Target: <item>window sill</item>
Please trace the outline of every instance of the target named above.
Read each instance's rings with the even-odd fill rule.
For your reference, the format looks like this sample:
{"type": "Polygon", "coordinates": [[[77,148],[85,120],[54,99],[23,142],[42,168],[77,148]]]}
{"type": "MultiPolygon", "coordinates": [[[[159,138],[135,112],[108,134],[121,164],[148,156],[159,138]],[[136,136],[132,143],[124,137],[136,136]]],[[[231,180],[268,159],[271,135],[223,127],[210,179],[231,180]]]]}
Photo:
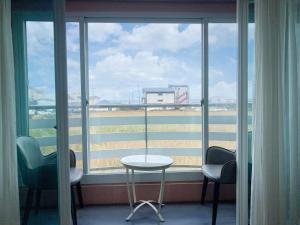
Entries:
{"type": "MultiPolygon", "coordinates": [[[[115,172],[106,173],[102,172],[94,172],[84,175],[82,180],[82,184],[107,184],[126,183],[126,176],[125,169],[121,169],[115,172]]],[[[173,168],[166,171],[166,182],[189,181],[196,181],[203,180],[202,168],[190,168],[186,169],[178,168],[173,168]]],[[[160,182],[161,176],[160,171],[149,172],[135,171],[135,182],[160,182]]]]}

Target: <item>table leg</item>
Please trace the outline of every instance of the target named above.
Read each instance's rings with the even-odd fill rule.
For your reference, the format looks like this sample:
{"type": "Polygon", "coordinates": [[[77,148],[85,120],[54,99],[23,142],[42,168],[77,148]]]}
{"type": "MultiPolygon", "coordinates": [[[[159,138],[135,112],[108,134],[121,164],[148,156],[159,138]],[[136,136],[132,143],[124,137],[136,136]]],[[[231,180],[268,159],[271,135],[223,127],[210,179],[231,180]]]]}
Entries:
{"type": "Polygon", "coordinates": [[[158,212],[160,213],[163,202],[164,191],[165,181],[165,169],[162,170],[161,181],[160,190],[158,202],[159,204],[158,212]]]}
{"type": "Polygon", "coordinates": [[[134,174],[134,169],[132,169],[132,173],[131,177],[132,181],[131,180],[132,185],[133,199],[133,203],[135,204],[137,202],[136,197],[135,183],[134,174]]]}
{"type": "Polygon", "coordinates": [[[165,169],[162,170],[161,180],[160,189],[158,200],[158,208],[157,208],[152,204],[153,200],[141,200],[137,201],[136,199],[135,182],[134,175],[134,171],[132,168],[131,175],[128,168],[126,168],[127,180],[127,185],[128,197],[131,209],[131,213],[129,215],[126,219],[126,221],[129,221],[132,217],[141,207],[145,205],[149,205],[155,212],[159,218],[161,223],[165,221],[161,214],[160,213],[163,203],[164,192],[165,180],[165,169]],[[140,203],[135,206],[133,205],[136,203],[140,203]],[[133,196],[133,202],[132,199],[132,194],[133,196]]]}
{"type": "Polygon", "coordinates": [[[138,210],[140,208],[144,205],[147,204],[147,201],[145,201],[141,203],[136,207],[135,207],[126,219],[126,221],[129,221],[132,217],[138,210]]]}
{"type": "Polygon", "coordinates": [[[130,187],[130,177],[129,170],[130,169],[126,168],[127,181],[126,182],[127,186],[128,198],[131,210],[133,211],[133,206],[131,194],[130,187]]]}

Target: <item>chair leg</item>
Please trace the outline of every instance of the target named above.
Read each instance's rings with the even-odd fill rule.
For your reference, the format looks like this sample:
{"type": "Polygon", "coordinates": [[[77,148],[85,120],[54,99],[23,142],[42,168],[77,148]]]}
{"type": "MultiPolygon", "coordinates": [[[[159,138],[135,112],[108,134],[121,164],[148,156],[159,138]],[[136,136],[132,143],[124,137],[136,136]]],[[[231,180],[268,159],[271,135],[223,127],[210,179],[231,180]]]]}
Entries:
{"type": "Polygon", "coordinates": [[[204,204],[206,193],[207,188],[208,184],[208,178],[204,176],[203,185],[202,189],[201,204],[204,204]]]}
{"type": "Polygon", "coordinates": [[[43,191],[41,189],[37,189],[36,194],[36,201],[35,210],[35,214],[38,214],[40,206],[41,192],[43,191]]]}
{"type": "Polygon", "coordinates": [[[81,182],[77,183],[76,187],[77,191],[77,195],[80,207],[81,208],[83,208],[84,207],[82,193],[81,183],[79,183],[81,182]]]}
{"type": "Polygon", "coordinates": [[[220,188],[220,184],[219,182],[215,182],[214,187],[213,205],[212,218],[212,225],[216,225],[217,211],[218,207],[219,195],[220,188]]]}
{"type": "Polygon", "coordinates": [[[76,208],[75,195],[75,191],[72,185],[71,188],[71,211],[73,223],[73,225],[77,225],[77,217],[76,208]]]}
{"type": "Polygon", "coordinates": [[[30,212],[32,205],[34,193],[34,189],[33,188],[29,188],[27,195],[26,203],[23,217],[22,225],[27,225],[28,223],[29,218],[30,214],[30,212]]]}

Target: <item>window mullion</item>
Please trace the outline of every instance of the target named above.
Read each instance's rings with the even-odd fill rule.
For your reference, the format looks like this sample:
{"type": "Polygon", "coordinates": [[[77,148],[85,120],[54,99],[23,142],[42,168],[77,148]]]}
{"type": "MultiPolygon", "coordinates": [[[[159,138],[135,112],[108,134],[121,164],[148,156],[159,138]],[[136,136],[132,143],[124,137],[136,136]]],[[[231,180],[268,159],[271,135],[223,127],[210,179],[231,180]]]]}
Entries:
{"type": "Polygon", "coordinates": [[[205,155],[205,151],[208,147],[208,134],[209,136],[208,129],[208,59],[208,29],[208,24],[207,20],[204,20],[202,27],[202,154],[203,158],[202,159],[202,163],[204,163],[205,155]]]}
{"type": "Polygon", "coordinates": [[[84,174],[88,174],[90,169],[89,146],[89,112],[88,95],[89,97],[88,90],[88,56],[87,51],[88,53],[87,34],[87,24],[84,19],[83,17],[79,19],[80,35],[80,48],[81,82],[81,96],[82,118],[82,142],[83,164],[83,168],[84,174]]]}

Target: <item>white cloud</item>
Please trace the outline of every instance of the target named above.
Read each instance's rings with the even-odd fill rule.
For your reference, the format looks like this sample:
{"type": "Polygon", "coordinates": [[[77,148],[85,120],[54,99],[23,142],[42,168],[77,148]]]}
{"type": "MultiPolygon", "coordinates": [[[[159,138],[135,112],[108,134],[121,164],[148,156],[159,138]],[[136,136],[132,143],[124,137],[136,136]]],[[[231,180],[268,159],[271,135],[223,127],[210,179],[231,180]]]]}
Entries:
{"type": "Polygon", "coordinates": [[[67,64],[68,72],[71,71],[74,73],[74,72],[79,73],[80,73],[80,62],[77,60],[73,59],[70,57],[68,57],[67,60],[67,64]]]}
{"type": "Polygon", "coordinates": [[[54,50],[54,46],[53,27],[53,23],[51,22],[28,22],[26,23],[27,35],[27,42],[28,54],[34,56],[47,55],[49,56],[50,51],[53,55],[54,50]]]}
{"type": "Polygon", "coordinates": [[[124,32],[116,41],[122,49],[142,49],[150,51],[163,49],[164,50],[168,50],[174,52],[186,48],[188,48],[196,44],[200,47],[201,35],[201,25],[192,24],[181,30],[179,24],[148,24],[134,27],[132,31],[128,32],[124,32]]]}
{"type": "MultiPolygon", "coordinates": [[[[94,67],[90,70],[91,77],[95,78],[98,76],[109,75],[111,79],[123,79],[135,81],[139,79],[144,82],[146,80],[162,80],[162,76],[175,70],[178,66],[178,62],[169,58],[165,58],[157,56],[150,52],[145,51],[141,51],[132,56],[125,54],[121,52],[117,52],[107,57],[102,60],[97,62],[94,67]]],[[[113,80],[114,83],[117,80],[113,80]]]]}
{"type": "Polygon", "coordinates": [[[121,52],[117,52],[98,61],[94,66],[90,68],[90,85],[92,89],[94,89],[96,95],[101,96],[101,99],[111,100],[112,101],[119,97],[123,98],[129,95],[134,90],[137,92],[143,88],[148,87],[166,87],[170,84],[187,84],[191,83],[195,80],[200,83],[201,79],[201,67],[194,68],[190,68],[183,62],[179,61],[175,58],[165,57],[155,55],[153,52],[145,51],[141,51],[131,55],[127,55],[121,52]]]}
{"type": "Polygon", "coordinates": [[[109,48],[105,48],[98,51],[93,52],[91,53],[95,56],[103,57],[107,57],[113,55],[119,51],[120,51],[120,49],[113,47],[107,47],[109,48]]]}
{"type": "Polygon", "coordinates": [[[209,71],[209,78],[211,81],[219,79],[224,77],[224,71],[213,68],[210,68],[209,71]]]}
{"type": "Polygon", "coordinates": [[[79,39],[79,23],[68,22],[67,25],[66,33],[66,37],[67,41],[66,40],[67,45],[67,49],[68,53],[73,52],[78,52],[79,55],[80,44],[79,39]]]}
{"type": "Polygon", "coordinates": [[[228,57],[228,60],[230,64],[238,65],[237,64],[237,58],[233,57],[228,57]]]}
{"type": "Polygon", "coordinates": [[[210,98],[214,98],[231,99],[236,99],[237,97],[237,86],[236,82],[229,83],[224,81],[220,81],[214,85],[209,87],[209,92],[210,98]]]}
{"type": "Polygon", "coordinates": [[[250,23],[248,27],[248,35],[249,41],[254,41],[255,37],[255,24],[254,23],[250,23]]]}
{"type": "Polygon", "coordinates": [[[119,36],[122,32],[122,27],[120,24],[114,23],[89,23],[88,27],[88,31],[89,41],[95,42],[102,43],[111,38],[119,36]]]}
{"type": "Polygon", "coordinates": [[[209,24],[209,39],[208,37],[210,47],[214,49],[223,48],[237,48],[237,39],[238,35],[237,28],[237,24],[235,23],[215,23],[213,24],[209,24]]]}

